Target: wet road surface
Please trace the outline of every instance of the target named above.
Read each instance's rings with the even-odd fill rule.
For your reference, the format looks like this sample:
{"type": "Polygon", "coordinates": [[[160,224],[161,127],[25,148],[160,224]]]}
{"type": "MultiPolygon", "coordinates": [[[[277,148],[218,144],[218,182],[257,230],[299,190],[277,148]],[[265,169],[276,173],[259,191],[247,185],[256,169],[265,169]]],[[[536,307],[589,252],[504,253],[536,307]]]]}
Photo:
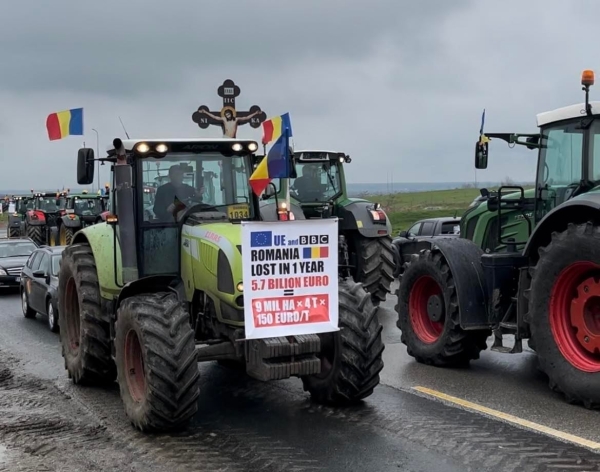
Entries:
{"type": "MultiPolygon", "coordinates": [[[[144,435],[132,429],[122,410],[117,387],[106,389],[74,387],[67,378],[60,352],[58,335],[48,331],[45,318],[24,319],[16,292],[0,292],[0,470],[88,470],[175,471],[179,470],[238,471],[254,470],[275,471],[518,471],[600,470],[600,456],[588,450],[417,394],[413,387],[426,387],[587,438],[600,440],[591,423],[599,424],[600,414],[568,405],[548,389],[545,378],[536,371],[534,354],[506,355],[487,352],[468,369],[438,369],[417,364],[405,352],[391,310],[380,310],[386,340],[385,363],[381,384],[363,405],[350,408],[329,408],[311,404],[297,379],[266,383],[251,380],[241,372],[210,363],[200,365],[202,382],[198,413],[186,432],[170,435],[144,435]]],[[[395,296],[385,306],[393,307],[395,296]]]]}

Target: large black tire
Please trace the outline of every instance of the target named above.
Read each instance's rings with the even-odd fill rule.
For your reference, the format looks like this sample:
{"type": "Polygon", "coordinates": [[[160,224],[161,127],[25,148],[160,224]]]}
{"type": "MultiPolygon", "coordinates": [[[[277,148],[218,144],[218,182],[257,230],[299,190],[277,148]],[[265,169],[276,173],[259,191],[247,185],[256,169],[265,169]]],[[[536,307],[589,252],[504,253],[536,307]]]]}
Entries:
{"type": "Polygon", "coordinates": [[[600,344],[600,334],[598,330],[598,316],[600,288],[600,228],[590,223],[578,225],[569,224],[567,231],[553,234],[551,242],[539,251],[539,259],[536,266],[531,269],[532,278],[529,309],[530,327],[541,369],[548,376],[550,388],[563,394],[569,403],[582,404],[587,408],[600,408],[600,356],[597,349],[600,344]],[[593,316],[586,320],[583,307],[593,316]]]}
{"type": "Polygon", "coordinates": [[[443,366],[466,365],[472,360],[478,359],[481,351],[487,348],[486,340],[492,333],[488,330],[466,331],[460,327],[460,312],[454,279],[447,262],[439,251],[426,250],[411,257],[411,262],[404,264],[404,270],[397,293],[398,303],[395,308],[398,314],[397,326],[401,329],[401,340],[407,347],[408,354],[419,362],[430,365],[443,366]],[[430,318],[429,311],[435,316],[430,318]]]}
{"type": "Polygon", "coordinates": [[[116,368],[111,356],[110,322],[108,313],[103,313],[101,309],[101,300],[96,265],[92,250],[88,244],[79,243],[68,247],[63,250],[59,276],[58,307],[62,353],[69,376],[77,384],[94,384],[99,385],[112,383],[116,376],[116,368]]]}
{"type": "Polygon", "coordinates": [[[126,413],[135,427],[144,432],[170,431],[184,427],[198,410],[197,401],[199,394],[199,374],[195,350],[194,333],[189,323],[189,315],[173,293],[158,293],[134,296],[125,300],[118,309],[115,344],[119,386],[126,413]]]}
{"type": "Polygon", "coordinates": [[[7,236],[9,239],[12,238],[19,238],[20,236],[20,228],[14,227],[9,227],[7,230],[7,236]]]}
{"type": "Polygon", "coordinates": [[[67,246],[71,244],[73,237],[74,233],[74,229],[63,224],[60,226],[59,235],[59,245],[62,246],[67,246]]]}
{"type": "Polygon", "coordinates": [[[368,238],[355,234],[350,244],[351,249],[355,256],[356,266],[354,276],[354,280],[363,284],[365,290],[371,294],[373,304],[377,305],[381,302],[386,300],[386,296],[391,292],[391,284],[394,279],[395,260],[391,236],[368,238]]]}
{"type": "Polygon", "coordinates": [[[377,315],[378,307],[373,304],[370,296],[359,283],[347,279],[339,282],[339,326],[341,330],[337,332],[320,334],[321,342],[321,362],[323,370],[321,374],[302,377],[304,390],[310,392],[313,401],[324,404],[343,405],[355,403],[371,395],[380,381],[379,374],[383,368],[382,354],[384,350],[382,338],[382,328],[377,315]]]}
{"type": "Polygon", "coordinates": [[[26,237],[30,238],[33,241],[39,246],[44,245],[45,243],[45,235],[42,226],[26,225],[26,237]]]}

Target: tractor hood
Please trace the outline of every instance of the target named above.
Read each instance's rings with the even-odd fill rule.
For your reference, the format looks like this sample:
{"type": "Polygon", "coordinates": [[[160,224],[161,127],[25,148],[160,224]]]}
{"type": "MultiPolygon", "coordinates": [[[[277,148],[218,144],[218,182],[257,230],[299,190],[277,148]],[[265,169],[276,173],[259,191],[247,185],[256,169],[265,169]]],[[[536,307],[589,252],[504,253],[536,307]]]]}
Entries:
{"type": "MultiPolygon", "coordinates": [[[[228,222],[222,223],[210,223],[192,226],[184,225],[182,232],[182,237],[190,237],[215,246],[224,252],[228,259],[241,256],[242,233],[241,235],[242,226],[238,224],[234,225],[228,222]]],[[[194,256],[194,250],[190,249],[193,256],[194,256]]]]}

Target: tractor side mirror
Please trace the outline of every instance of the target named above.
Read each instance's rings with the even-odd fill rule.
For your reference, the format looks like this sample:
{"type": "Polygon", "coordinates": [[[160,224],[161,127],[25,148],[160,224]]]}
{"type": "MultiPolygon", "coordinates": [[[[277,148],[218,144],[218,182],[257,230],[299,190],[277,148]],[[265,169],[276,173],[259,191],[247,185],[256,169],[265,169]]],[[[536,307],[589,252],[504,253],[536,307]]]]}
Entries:
{"type": "Polygon", "coordinates": [[[93,149],[89,148],[82,148],[78,150],[77,165],[77,178],[78,184],[83,185],[88,185],[93,183],[94,177],[94,153],[93,149]]]}
{"type": "Polygon", "coordinates": [[[488,143],[486,142],[482,144],[478,140],[475,147],[475,165],[476,169],[486,169],[488,165],[488,143]]]}

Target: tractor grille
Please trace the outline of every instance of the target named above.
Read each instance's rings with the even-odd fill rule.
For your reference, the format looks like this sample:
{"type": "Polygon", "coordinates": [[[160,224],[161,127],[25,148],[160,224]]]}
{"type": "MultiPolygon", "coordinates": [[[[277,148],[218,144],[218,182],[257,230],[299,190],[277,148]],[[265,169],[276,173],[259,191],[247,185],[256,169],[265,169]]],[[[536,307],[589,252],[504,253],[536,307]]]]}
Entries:
{"type": "Polygon", "coordinates": [[[7,274],[11,276],[18,276],[20,275],[23,268],[24,267],[14,267],[6,269],[7,274]]]}

